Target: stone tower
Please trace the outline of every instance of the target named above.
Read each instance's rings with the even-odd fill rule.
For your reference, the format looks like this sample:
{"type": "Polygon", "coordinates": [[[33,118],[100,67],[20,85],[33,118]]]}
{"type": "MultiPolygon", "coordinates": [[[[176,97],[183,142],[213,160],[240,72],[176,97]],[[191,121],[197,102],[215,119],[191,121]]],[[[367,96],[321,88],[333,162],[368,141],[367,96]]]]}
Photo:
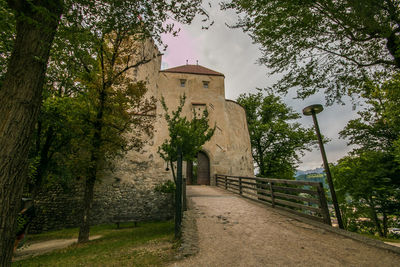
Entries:
{"type": "MultiPolygon", "coordinates": [[[[157,87],[158,89],[158,98],[163,96],[168,107],[172,108],[178,106],[179,96],[185,94],[187,98],[183,112],[188,118],[192,117],[192,108],[199,112],[207,108],[209,114],[210,126],[216,125],[216,130],[212,139],[203,146],[203,150],[198,156],[198,175],[197,184],[215,184],[215,174],[222,174],[246,176],[253,176],[253,165],[251,151],[249,134],[247,126],[245,110],[240,105],[233,101],[225,99],[224,74],[209,69],[199,65],[184,65],[160,71],[157,87]]],[[[155,140],[155,144],[161,144],[168,135],[167,129],[165,121],[160,121],[156,128],[160,130],[155,140]]],[[[186,176],[190,179],[190,166],[187,166],[186,176]]]]}
{"type": "MultiPolygon", "coordinates": [[[[164,112],[159,101],[163,96],[170,110],[175,110],[179,102],[179,96],[186,94],[186,101],[182,114],[191,120],[193,108],[199,111],[207,108],[209,115],[210,126],[216,125],[216,130],[212,139],[203,146],[203,150],[198,156],[198,163],[199,179],[191,182],[199,184],[215,185],[215,174],[222,174],[244,176],[253,176],[254,172],[249,134],[247,124],[245,110],[234,101],[225,99],[224,74],[199,65],[184,65],[172,68],[161,70],[161,56],[154,56],[160,54],[153,42],[147,40],[143,47],[142,57],[155,57],[152,61],[133,70],[131,74],[137,80],[147,81],[148,95],[153,96],[158,100],[154,125],[154,135],[147,143],[143,150],[139,152],[133,151],[128,152],[122,160],[118,160],[116,171],[110,175],[117,180],[126,183],[134,184],[138,187],[150,187],[172,178],[171,172],[166,170],[167,164],[157,153],[158,148],[169,136],[167,125],[164,116],[164,112]]],[[[184,163],[184,174],[190,182],[192,165],[184,163]]]]}

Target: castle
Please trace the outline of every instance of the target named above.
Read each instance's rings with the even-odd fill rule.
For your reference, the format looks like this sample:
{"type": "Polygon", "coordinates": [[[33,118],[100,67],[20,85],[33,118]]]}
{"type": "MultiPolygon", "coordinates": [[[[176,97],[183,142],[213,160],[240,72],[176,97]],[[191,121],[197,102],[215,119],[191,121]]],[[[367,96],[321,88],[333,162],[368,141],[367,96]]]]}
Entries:
{"type": "MultiPolygon", "coordinates": [[[[182,114],[190,119],[193,115],[192,109],[199,111],[208,108],[210,127],[216,125],[216,130],[211,140],[204,145],[197,158],[197,180],[193,174],[193,162],[184,162],[183,174],[189,184],[215,185],[215,174],[222,174],[242,176],[253,176],[254,173],[249,134],[247,126],[245,110],[234,101],[225,99],[224,74],[199,65],[187,65],[161,70],[161,57],[157,48],[151,41],[147,41],[142,48],[141,56],[154,58],[149,62],[131,70],[129,74],[136,81],[145,81],[148,89],[147,96],[153,96],[158,100],[164,97],[166,104],[170,110],[175,110],[179,103],[179,97],[185,93],[186,99],[182,114]]],[[[96,184],[92,215],[92,223],[110,223],[116,215],[130,215],[135,214],[139,220],[161,220],[171,218],[173,213],[172,197],[155,191],[155,186],[168,180],[172,180],[172,172],[167,170],[167,164],[157,152],[158,148],[169,136],[168,129],[164,116],[164,111],[159,101],[157,101],[154,123],[154,136],[148,139],[142,151],[130,151],[121,159],[117,159],[115,163],[115,170],[105,174],[102,180],[96,184]]],[[[77,187],[71,192],[66,193],[57,188],[46,193],[37,202],[42,211],[42,215],[37,218],[32,229],[37,232],[58,228],[78,226],[79,205],[82,197],[81,187],[77,187]]]]}
{"type": "MultiPolygon", "coordinates": [[[[172,178],[170,171],[166,171],[167,164],[157,153],[158,147],[169,137],[168,128],[164,116],[164,112],[159,101],[163,96],[169,110],[175,110],[179,103],[179,97],[186,94],[186,101],[181,115],[191,119],[193,109],[200,113],[204,108],[208,109],[210,126],[217,125],[213,138],[203,146],[203,150],[198,154],[197,163],[197,180],[192,180],[192,163],[184,163],[184,174],[189,184],[215,185],[215,174],[223,174],[245,176],[253,176],[254,170],[251,151],[250,140],[247,124],[245,110],[234,101],[225,99],[224,75],[218,72],[199,65],[184,65],[172,68],[161,70],[161,56],[155,56],[154,60],[135,69],[132,74],[136,80],[142,80],[147,82],[149,95],[153,96],[158,100],[157,104],[156,117],[154,124],[154,137],[140,153],[132,151],[127,154],[124,160],[118,163],[117,171],[113,175],[124,182],[131,183],[135,181],[136,170],[142,168],[146,165],[146,172],[140,175],[145,179],[152,177],[153,183],[172,178]]],[[[158,55],[158,49],[150,41],[143,52],[144,56],[158,55]]]]}

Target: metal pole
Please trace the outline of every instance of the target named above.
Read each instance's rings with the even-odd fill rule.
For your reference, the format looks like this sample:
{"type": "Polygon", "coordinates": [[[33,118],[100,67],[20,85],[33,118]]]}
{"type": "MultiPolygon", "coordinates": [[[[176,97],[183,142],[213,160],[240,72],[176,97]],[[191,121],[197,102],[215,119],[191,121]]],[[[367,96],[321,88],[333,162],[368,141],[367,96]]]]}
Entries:
{"type": "Polygon", "coordinates": [[[186,211],[187,209],[186,194],[186,188],[187,178],[183,178],[182,189],[182,200],[183,198],[182,203],[183,211],[186,211]]]}
{"type": "Polygon", "coordinates": [[[177,158],[177,180],[176,184],[175,201],[175,238],[179,238],[180,236],[181,231],[182,213],[182,153],[181,148],[182,147],[178,146],[177,153],[178,153],[177,158]]]}
{"type": "Polygon", "coordinates": [[[315,110],[311,110],[315,128],[317,135],[318,140],[321,153],[323,161],[324,167],[327,177],[328,182],[335,211],[339,227],[339,228],[344,229],[343,223],[335,191],[327,159],[326,154],[322,140],[318,123],[316,116],[315,110]]]}

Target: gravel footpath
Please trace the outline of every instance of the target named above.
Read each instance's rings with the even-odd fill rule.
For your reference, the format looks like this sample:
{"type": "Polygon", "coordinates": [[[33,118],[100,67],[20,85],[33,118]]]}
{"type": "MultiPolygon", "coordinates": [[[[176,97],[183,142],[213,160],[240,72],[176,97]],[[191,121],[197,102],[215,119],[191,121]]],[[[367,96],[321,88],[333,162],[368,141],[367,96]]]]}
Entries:
{"type": "MultiPolygon", "coordinates": [[[[39,242],[31,244],[25,245],[21,248],[17,249],[17,250],[14,255],[14,261],[22,260],[23,259],[44,254],[52,251],[57,249],[61,249],[69,246],[77,242],[77,238],[74,238],[70,239],[58,239],[46,241],[39,242]]],[[[95,236],[90,236],[89,240],[94,240],[99,238],[103,236],[99,235],[93,235],[95,236]]]]}
{"type": "Polygon", "coordinates": [[[171,265],[175,267],[186,266],[334,266],[400,266],[400,255],[387,250],[368,245],[362,242],[333,233],[315,225],[308,224],[294,218],[285,216],[270,207],[259,204],[230,193],[219,188],[207,186],[187,186],[187,194],[190,200],[192,214],[189,213],[189,221],[193,221],[190,216],[194,216],[196,221],[192,230],[186,229],[186,236],[197,236],[198,230],[198,240],[189,241],[184,238],[182,246],[197,251],[197,245],[199,252],[193,256],[184,259],[171,265]]]}

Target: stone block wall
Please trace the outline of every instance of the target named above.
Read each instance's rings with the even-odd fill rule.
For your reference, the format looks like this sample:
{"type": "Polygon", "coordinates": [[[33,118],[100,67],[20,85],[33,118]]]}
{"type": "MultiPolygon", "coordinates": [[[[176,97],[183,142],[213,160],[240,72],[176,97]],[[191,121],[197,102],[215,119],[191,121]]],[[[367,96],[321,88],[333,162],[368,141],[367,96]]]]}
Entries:
{"type": "MultiPolygon", "coordinates": [[[[112,223],[115,216],[133,216],[139,221],[150,221],[167,220],[173,218],[173,195],[157,192],[152,188],[143,188],[138,189],[134,184],[115,181],[116,182],[104,184],[100,183],[96,186],[93,206],[90,219],[92,225],[108,223],[112,223]]],[[[36,216],[29,229],[30,233],[38,233],[46,231],[79,226],[82,209],[83,188],[82,184],[78,184],[71,189],[66,190],[58,186],[53,187],[41,193],[35,202],[36,216]]]]}

